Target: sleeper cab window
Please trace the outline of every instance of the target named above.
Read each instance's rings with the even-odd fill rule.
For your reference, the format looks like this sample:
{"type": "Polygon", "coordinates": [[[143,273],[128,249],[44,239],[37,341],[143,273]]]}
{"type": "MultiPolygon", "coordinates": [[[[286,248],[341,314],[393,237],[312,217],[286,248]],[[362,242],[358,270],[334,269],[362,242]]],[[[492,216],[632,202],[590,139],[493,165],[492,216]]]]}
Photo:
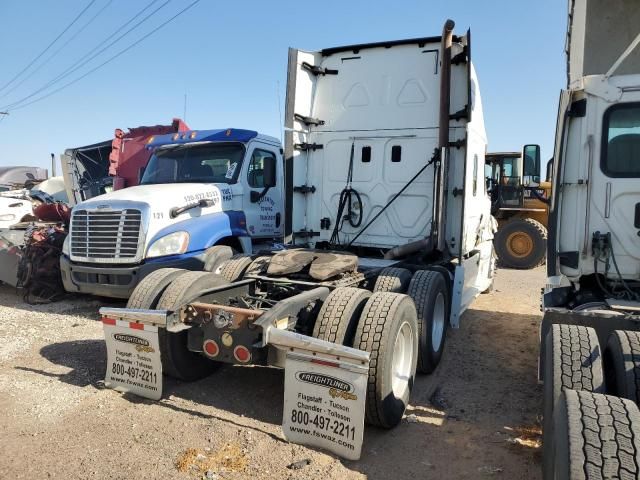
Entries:
{"type": "Polygon", "coordinates": [[[610,177],[635,178],[640,177],[640,103],[616,104],[604,113],[601,161],[601,167],[603,172],[610,177]]]}
{"type": "Polygon", "coordinates": [[[400,145],[394,145],[393,147],[392,145],[391,156],[391,161],[395,163],[401,162],[402,148],[400,145]]]}

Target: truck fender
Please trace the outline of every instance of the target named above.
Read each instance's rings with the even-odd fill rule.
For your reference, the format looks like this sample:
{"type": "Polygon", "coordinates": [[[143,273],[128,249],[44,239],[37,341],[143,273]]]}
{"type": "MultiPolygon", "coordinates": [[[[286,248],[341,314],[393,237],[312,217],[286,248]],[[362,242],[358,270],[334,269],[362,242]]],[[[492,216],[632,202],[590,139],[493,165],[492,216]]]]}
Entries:
{"type": "MultiPolygon", "coordinates": [[[[214,245],[218,244],[221,240],[229,238],[237,238],[243,250],[247,247],[248,240],[250,252],[250,238],[246,228],[246,220],[243,212],[235,211],[226,211],[224,212],[217,212],[200,216],[188,217],[184,220],[165,227],[155,234],[148,245],[150,246],[158,239],[172,233],[180,231],[185,231],[189,233],[190,238],[187,253],[202,251],[214,245]]],[[[223,241],[220,243],[227,243],[223,241]]]]}

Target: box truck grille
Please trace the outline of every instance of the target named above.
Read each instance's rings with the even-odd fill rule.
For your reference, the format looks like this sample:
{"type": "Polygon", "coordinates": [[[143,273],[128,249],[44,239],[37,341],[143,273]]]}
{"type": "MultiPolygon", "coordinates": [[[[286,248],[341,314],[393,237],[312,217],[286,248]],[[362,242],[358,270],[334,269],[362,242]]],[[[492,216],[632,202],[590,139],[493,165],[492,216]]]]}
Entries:
{"type": "Polygon", "coordinates": [[[80,260],[96,260],[108,263],[118,263],[135,262],[138,258],[138,251],[142,221],[141,211],[136,209],[102,211],[78,210],[73,212],[71,228],[71,243],[70,248],[72,258],[80,260]]]}

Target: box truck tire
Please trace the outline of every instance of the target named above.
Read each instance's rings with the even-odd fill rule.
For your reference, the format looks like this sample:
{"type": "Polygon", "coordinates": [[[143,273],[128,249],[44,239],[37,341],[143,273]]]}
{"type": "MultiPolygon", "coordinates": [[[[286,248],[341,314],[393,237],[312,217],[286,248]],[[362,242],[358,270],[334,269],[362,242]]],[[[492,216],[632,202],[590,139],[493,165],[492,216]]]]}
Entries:
{"type": "Polygon", "coordinates": [[[608,393],[631,400],[637,404],[640,399],[640,333],[633,331],[613,331],[609,337],[604,355],[605,376],[608,393]]]}
{"type": "Polygon", "coordinates": [[[640,412],[635,404],[629,400],[611,396],[567,389],[561,394],[554,417],[555,460],[552,474],[543,478],[557,480],[590,480],[635,479],[640,478],[640,412]]]}
{"type": "Polygon", "coordinates": [[[373,290],[375,292],[385,292],[406,293],[407,289],[412,277],[412,275],[410,271],[406,269],[393,267],[387,267],[382,270],[376,279],[376,280],[373,290]]]}
{"type": "Polygon", "coordinates": [[[571,325],[563,325],[557,324],[552,326],[546,338],[544,366],[543,413],[543,468],[544,478],[552,478],[554,443],[553,419],[555,407],[564,389],[601,393],[605,392],[604,378],[601,351],[597,335],[593,328],[571,325]]]}
{"type": "Polygon", "coordinates": [[[407,293],[415,303],[418,316],[419,341],[418,372],[427,374],[433,372],[439,363],[444,349],[450,308],[450,296],[444,276],[436,271],[421,270],[415,273],[412,278],[407,293]]]}
{"type": "Polygon", "coordinates": [[[155,309],[160,298],[169,284],[185,271],[184,269],[170,268],[164,268],[155,271],[148,275],[141,281],[137,285],[127,303],[127,308],[144,309],[155,309]]]}
{"type": "Polygon", "coordinates": [[[353,339],[360,316],[367,301],[371,297],[371,292],[363,289],[348,287],[338,287],[331,292],[325,300],[318,314],[313,331],[313,337],[331,342],[349,346],[353,346],[353,339]]]}
{"type": "MultiPolygon", "coordinates": [[[[202,355],[188,350],[187,345],[188,330],[177,332],[169,332],[165,329],[159,329],[160,348],[163,371],[169,376],[186,381],[193,381],[207,376],[219,366],[218,362],[211,361],[202,355]]],[[[157,305],[157,309],[162,310],[176,311],[182,306],[196,299],[205,290],[229,283],[219,275],[209,272],[197,272],[189,271],[181,274],[167,287],[157,305]]]]}
{"type": "Polygon", "coordinates": [[[353,347],[370,352],[370,361],[366,400],[365,419],[368,424],[385,428],[392,428],[400,422],[409,402],[412,388],[414,384],[418,351],[418,327],[416,310],[413,301],[406,295],[388,292],[377,292],[372,295],[366,303],[358,323],[353,347]]]}

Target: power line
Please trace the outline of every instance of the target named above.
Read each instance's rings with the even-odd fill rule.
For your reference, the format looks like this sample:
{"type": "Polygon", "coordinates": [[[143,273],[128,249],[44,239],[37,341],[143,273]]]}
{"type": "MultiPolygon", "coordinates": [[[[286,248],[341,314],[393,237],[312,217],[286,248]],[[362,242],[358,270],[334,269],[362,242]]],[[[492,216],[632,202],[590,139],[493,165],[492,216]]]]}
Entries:
{"type": "Polygon", "coordinates": [[[26,71],[39,59],[66,33],[77,21],[95,2],[97,0],[91,0],[89,3],[74,19],[53,41],[48,44],[46,48],[37,55],[32,61],[10,80],[6,83],[0,87],[0,91],[4,90],[6,87],[12,83],[18,78],[26,71]]]}
{"type": "Polygon", "coordinates": [[[106,4],[96,13],[79,29],[70,37],[66,41],[66,42],[44,61],[33,70],[29,74],[0,96],[1,99],[14,91],[31,78],[45,65],[58,55],[61,51],[83,31],[105,10],[113,3],[113,0],[108,0],[106,4]]]}
{"type": "Polygon", "coordinates": [[[124,49],[120,51],[101,64],[95,67],[79,77],[67,83],[61,87],[31,101],[10,109],[11,110],[18,110],[45,99],[83,79],[109,63],[136,46],[150,36],[172,21],[174,20],[200,2],[200,0],[196,0],[167,20],[124,49]]]}
{"type": "Polygon", "coordinates": [[[82,57],[56,77],[30,94],[12,103],[6,105],[2,108],[12,108],[35,96],[39,93],[49,88],[78,70],[101,54],[138,27],[170,2],[172,0],[167,0],[161,5],[121,35],[109,43],[92,56],[84,61],[83,60],[97,50],[115,34],[134,20],[159,0],[153,0],[148,4],[128,21],[108,36],[93,49],[82,57]]]}

